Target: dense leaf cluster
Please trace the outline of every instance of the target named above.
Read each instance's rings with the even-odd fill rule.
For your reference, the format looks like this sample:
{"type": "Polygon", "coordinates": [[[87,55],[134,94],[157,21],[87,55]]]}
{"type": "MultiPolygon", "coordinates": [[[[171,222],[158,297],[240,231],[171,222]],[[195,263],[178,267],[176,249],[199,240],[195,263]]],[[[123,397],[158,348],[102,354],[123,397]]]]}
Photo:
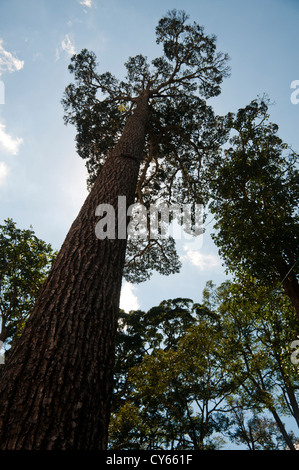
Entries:
{"type": "MultiPolygon", "coordinates": [[[[129,58],[125,65],[127,74],[124,80],[118,80],[110,72],[98,73],[95,54],[85,49],[72,57],[69,69],[74,76],[74,82],[67,87],[62,101],[65,111],[65,122],[75,125],[77,131],[76,140],[78,153],[85,160],[88,171],[88,187],[91,188],[107,156],[116,143],[124,128],[125,123],[135,108],[138,97],[147,92],[150,119],[148,123],[142,160],[136,192],[136,200],[148,207],[152,204],[162,201],[168,203],[203,203],[203,188],[198,184],[203,160],[213,154],[225,140],[227,135],[226,119],[215,115],[211,107],[207,105],[206,99],[220,94],[220,85],[229,72],[227,65],[228,57],[216,50],[216,38],[205,33],[203,28],[196,23],[188,24],[188,17],[184,12],[173,10],[160,20],[156,29],[157,43],[163,45],[163,55],[149,62],[147,58],[141,54],[129,58]]],[[[164,274],[178,271],[179,265],[174,243],[161,240],[159,244],[149,242],[146,247],[136,248],[136,244],[129,242],[129,250],[134,253],[134,260],[140,259],[140,253],[146,252],[153,262],[160,249],[169,254],[166,259],[161,250],[160,261],[155,268],[164,274]]],[[[137,282],[147,279],[151,273],[140,263],[127,263],[126,273],[137,282]]]]}
{"type": "Polygon", "coordinates": [[[299,182],[298,155],[277,135],[278,126],[270,122],[268,113],[269,103],[267,99],[253,100],[249,105],[230,116],[233,133],[227,148],[211,158],[207,167],[207,185],[210,189],[210,208],[216,219],[214,240],[219,247],[228,269],[232,272],[249,271],[252,275],[269,284],[281,281],[292,267],[294,275],[298,275],[299,266],[294,266],[299,257],[299,182]]]}
{"type": "Polygon", "coordinates": [[[110,431],[110,449],[220,449],[225,443],[234,443],[252,450],[265,449],[272,450],[291,447],[295,437],[286,431],[283,419],[291,415],[299,427],[297,367],[290,362],[290,343],[299,333],[295,315],[285,297],[280,294],[268,305],[269,291],[248,278],[246,284],[223,283],[218,289],[209,281],[204,291],[203,304],[196,304],[189,299],[177,299],[165,301],[146,312],[139,311],[121,312],[118,335],[115,372],[115,382],[110,431]]]}

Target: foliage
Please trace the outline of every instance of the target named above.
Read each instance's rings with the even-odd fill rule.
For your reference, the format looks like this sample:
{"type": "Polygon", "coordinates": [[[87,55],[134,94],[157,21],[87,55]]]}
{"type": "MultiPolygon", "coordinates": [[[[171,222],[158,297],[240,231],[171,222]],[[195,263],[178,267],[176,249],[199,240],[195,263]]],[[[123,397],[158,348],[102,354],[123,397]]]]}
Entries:
{"type": "Polygon", "coordinates": [[[120,331],[117,358],[116,377],[117,383],[115,393],[113,416],[110,429],[111,443],[112,448],[137,448],[141,449],[164,448],[186,449],[215,448],[217,442],[210,440],[210,434],[226,427],[227,421],[216,413],[222,408],[223,396],[234,386],[227,379],[224,369],[221,369],[222,355],[218,346],[221,333],[218,323],[218,318],[207,310],[187,299],[176,299],[172,301],[163,302],[146,313],[131,311],[128,315],[128,329],[120,331]],[[124,355],[119,356],[120,348],[131,341],[132,346],[128,369],[124,355]],[[194,405],[198,408],[198,412],[194,412],[194,405]]]}
{"type": "Polygon", "coordinates": [[[1,340],[11,342],[14,337],[20,334],[28,317],[42,285],[46,278],[55,256],[55,254],[50,245],[39,239],[31,228],[22,230],[17,228],[16,223],[11,219],[6,219],[4,225],[0,225],[0,303],[1,325],[1,340]]]}
{"type": "Polygon", "coordinates": [[[216,219],[214,239],[229,271],[235,274],[245,272],[257,278],[264,284],[275,286],[293,267],[293,276],[298,276],[298,266],[294,266],[299,257],[299,215],[298,211],[299,189],[298,155],[277,136],[278,126],[269,121],[269,99],[258,99],[253,101],[234,115],[230,115],[231,124],[233,131],[229,146],[212,158],[207,166],[206,176],[210,190],[210,209],[216,219]]]}
{"type": "MultiPolygon", "coordinates": [[[[226,119],[216,116],[211,107],[207,105],[206,99],[216,96],[220,93],[220,85],[229,72],[227,65],[228,57],[216,50],[216,38],[205,33],[203,28],[195,23],[189,24],[187,15],[182,11],[173,10],[159,21],[156,30],[157,43],[163,47],[163,55],[150,61],[141,54],[129,58],[125,65],[127,74],[124,80],[119,80],[109,72],[97,73],[96,54],[85,49],[72,57],[69,69],[74,76],[74,82],[67,87],[62,101],[65,112],[65,123],[75,124],[77,131],[76,140],[78,153],[86,162],[88,173],[88,187],[91,188],[107,156],[116,143],[128,118],[134,110],[138,96],[147,93],[150,118],[147,128],[144,149],[136,191],[136,199],[148,209],[150,204],[161,202],[182,204],[203,202],[203,191],[198,183],[203,159],[208,158],[225,141],[227,133],[226,119]]],[[[130,281],[140,282],[149,278],[153,270],[157,270],[164,275],[179,271],[180,265],[173,241],[163,240],[156,242],[149,240],[140,247],[129,240],[128,252],[125,275],[130,281]]]]}
{"type": "Polygon", "coordinates": [[[281,416],[291,416],[299,424],[297,393],[298,387],[298,370],[290,361],[290,343],[299,333],[295,315],[287,298],[280,293],[269,301],[269,290],[256,284],[254,280],[249,278],[241,284],[226,282],[217,288],[209,281],[204,291],[202,305],[194,303],[189,299],[177,299],[165,301],[147,312],[133,311],[127,313],[121,312],[116,355],[115,384],[110,432],[110,449],[220,449],[227,438],[239,445],[245,445],[250,449],[273,449],[287,447],[286,439],[295,439],[286,432],[281,416]]]}
{"type": "Polygon", "coordinates": [[[299,330],[295,314],[288,299],[281,293],[276,293],[275,297],[271,297],[269,289],[258,286],[256,281],[249,278],[245,283],[226,283],[218,289],[218,311],[222,318],[223,326],[230,339],[230,347],[235,359],[231,358],[231,365],[234,361],[236,372],[242,371],[242,396],[247,404],[254,403],[261,408],[272,410],[276,409],[286,414],[291,413],[298,421],[297,410],[291,406],[292,399],[291,395],[298,389],[298,371],[290,361],[290,343],[298,336],[299,330]]]}
{"type": "Polygon", "coordinates": [[[286,448],[286,445],[276,423],[267,416],[262,416],[255,412],[250,418],[246,418],[246,415],[241,408],[235,407],[233,410],[233,415],[234,417],[232,423],[235,426],[229,434],[232,441],[240,445],[246,446],[250,450],[277,450],[286,448]]]}

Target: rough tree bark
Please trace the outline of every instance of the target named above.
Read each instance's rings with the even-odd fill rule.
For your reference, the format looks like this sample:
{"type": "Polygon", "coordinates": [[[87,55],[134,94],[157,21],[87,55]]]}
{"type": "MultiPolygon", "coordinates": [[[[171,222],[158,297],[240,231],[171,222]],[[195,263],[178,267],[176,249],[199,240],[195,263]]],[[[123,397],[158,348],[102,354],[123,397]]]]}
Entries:
{"type": "Polygon", "coordinates": [[[286,293],[290,299],[293,307],[296,313],[298,321],[299,321],[299,285],[295,275],[291,275],[293,276],[289,276],[284,280],[283,285],[284,289],[286,293]]]}
{"type": "Polygon", "coordinates": [[[112,374],[114,359],[114,342],[117,323],[123,266],[125,258],[126,240],[117,238],[100,240],[95,236],[95,208],[102,203],[108,203],[114,206],[117,215],[118,195],[127,196],[127,206],[133,203],[148,117],[148,97],[145,93],[138,98],[134,113],[128,120],[120,140],[108,157],[93,187],[76,219],[70,229],[45,283],[21,338],[14,345],[0,377],[0,449],[15,450],[33,450],[48,449],[69,450],[76,449],[93,450],[106,448],[112,385],[112,374]]]}

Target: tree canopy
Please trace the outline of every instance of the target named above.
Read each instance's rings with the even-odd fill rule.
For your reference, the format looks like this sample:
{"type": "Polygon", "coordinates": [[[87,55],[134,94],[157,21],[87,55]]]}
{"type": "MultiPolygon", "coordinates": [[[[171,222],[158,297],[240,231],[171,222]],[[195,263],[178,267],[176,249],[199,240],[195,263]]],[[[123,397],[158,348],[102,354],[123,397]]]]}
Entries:
{"type": "Polygon", "coordinates": [[[290,361],[290,343],[299,333],[296,317],[287,298],[280,294],[265,306],[269,290],[256,284],[248,277],[246,284],[227,282],[217,287],[209,281],[203,293],[203,301],[200,305],[189,299],[179,298],[165,301],[146,312],[139,311],[121,312],[117,342],[114,391],[109,444],[110,449],[219,449],[228,442],[237,444],[252,450],[292,448],[296,438],[285,429],[284,419],[289,415],[299,427],[298,398],[298,370],[290,361]]]}
{"type": "Polygon", "coordinates": [[[228,270],[236,275],[247,272],[264,283],[273,287],[281,283],[292,300],[299,319],[299,288],[297,279],[299,272],[299,215],[298,211],[299,195],[299,185],[298,154],[278,136],[278,126],[269,120],[269,100],[265,97],[253,101],[247,106],[230,115],[232,134],[228,145],[211,157],[208,163],[206,175],[210,201],[209,207],[215,218],[215,232],[213,237],[228,270]]]}
{"type": "MultiPolygon", "coordinates": [[[[150,61],[141,54],[129,58],[125,65],[127,73],[124,80],[119,80],[109,72],[98,73],[96,54],[85,49],[72,57],[69,69],[74,76],[74,82],[67,87],[62,101],[65,111],[65,123],[75,125],[77,130],[76,141],[78,154],[85,160],[88,172],[88,187],[91,188],[109,152],[113,148],[136,104],[138,97],[147,89],[149,97],[149,119],[136,191],[136,200],[148,208],[151,203],[203,203],[203,191],[198,183],[203,159],[214,153],[225,140],[227,134],[226,119],[215,115],[211,106],[205,100],[219,94],[222,80],[229,75],[228,56],[216,50],[216,36],[206,34],[203,27],[195,23],[188,23],[188,17],[184,11],[172,10],[159,21],[156,30],[156,41],[163,46],[163,55],[150,61]]],[[[178,272],[180,265],[173,238],[138,241],[138,245],[129,239],[124,276],[129,280],[137,282],[148,279],[154,270],[167,274],[178,272]]]]}

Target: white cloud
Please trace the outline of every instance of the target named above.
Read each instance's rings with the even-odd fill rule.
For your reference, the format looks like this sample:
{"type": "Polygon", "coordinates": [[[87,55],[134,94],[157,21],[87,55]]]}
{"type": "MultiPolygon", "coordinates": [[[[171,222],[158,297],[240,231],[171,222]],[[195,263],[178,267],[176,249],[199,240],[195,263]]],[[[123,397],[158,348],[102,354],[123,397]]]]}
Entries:
{"type": "Polygon", "coordinates": [[[137,296],[133,293],[135,288],[131,283],[127,282],[126,281],[123,285],[121,292],[120,304],[120,308],[127,312],[131,311],[132,310],[138,310],[140,307],[137,296]]]}
{"type": "Polygon", "coordinates": [[[5,50],[4,46],[3,45],[3,39],[0,39],[0,77],[3,72],[11,72],[18,71],[22,69],[24,65],[24,61],[20,60],[11,53],[5,50]]]}
{"type": "Polygon", "coordinates": [[[74,45],[71,40],[68,34],[66,34],[61,42],[60,46],[57,49],[56,47],[55,61],[57,61],[60,59],[60,55],[61,51],[65,51],[67,54],[72,56],[73,55],[76,53],[74,45]]]}
{"type": "Polygon", "coordinates": [[[13,155],[15,155],[18,153],[20,145],[23,143],[23,139],[17,137],[15,138],[6,132],[6,127],[5,125],[0,123],[0,145],[4,150],[13,155]]]}
{"type": "Polygon", "coordinates": [[[0,186],[3,185],[6,179],[8,173],[8,169],[7,165],[3,162],[0,162],[0,186]]]}
{"type": "Polygon", "coordinates": [[[62,50],[63,50],[69,54],[70,55],[76,54],[75,53],[75,48],[68,34],[67,33],[61,43],[62,50]]]}
{"type": "Polygon", "coordinates": [[[210,254],[206,254],[202,253],[198,250],[191,250],[186,247],[183,248],[185,249],[186,253],[187,254],[181,257],[182,261],[188,261],[193,265],[197,267],[202,271],[204,270],[216,268],[221,266],[221,262],[219,257],[216,255],[210,254]]]}
{"type": "Polygon", "coordinates": [[[90,8],[92,8],[92,4],[93,4],[92,0],[79,0],[79,3],[84,6],[90,8]]]}

